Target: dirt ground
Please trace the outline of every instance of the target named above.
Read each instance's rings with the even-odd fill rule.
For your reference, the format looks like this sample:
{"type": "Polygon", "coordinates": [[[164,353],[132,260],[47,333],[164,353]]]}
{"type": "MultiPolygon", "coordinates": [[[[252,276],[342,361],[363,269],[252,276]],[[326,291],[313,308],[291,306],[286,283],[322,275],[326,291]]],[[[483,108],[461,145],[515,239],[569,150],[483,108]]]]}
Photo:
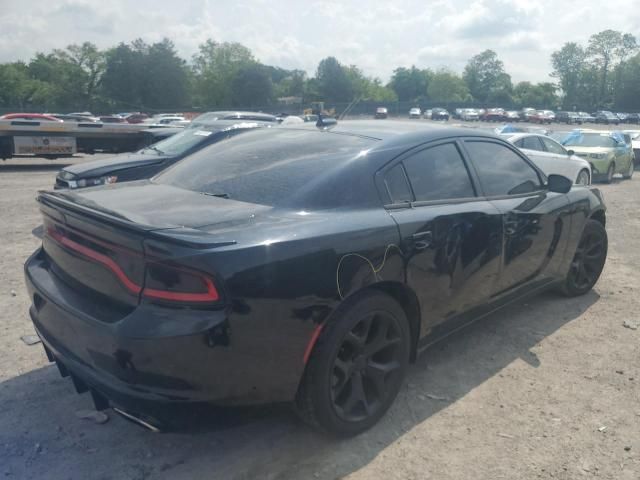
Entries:
{"type": "Polygon", "coordinates": [[[22,263],[40,242],[31,233],[41,222],[34,199],[37,189],[51,188],[57,169],[69,162],[15,159],[0,166],[0,478],[85,479],[438,479],[589,479],[640,480],[640,288],[640,177],[602,187],[607,204],[610,253],[603,275],[592,294],[570,300],[549,293],[502,311],[456,334],[425,353],[410,370],[405,386],[388,414],[374,429],[350,440],[336,440],[316,433],[300,423],[284,405],[250,410],[223,410],[197,417],[196,424],[179,433],[154,434],[108,411],[110,419],[105,425],[78,418],[75,412],[92,407],[88,395],[76,395],[70,381],[60,377],[55,367],[47,363],[41,345],[27,346],[19,337],[34,333],[28,315],[29,302],[23,283],[22,263]]]}

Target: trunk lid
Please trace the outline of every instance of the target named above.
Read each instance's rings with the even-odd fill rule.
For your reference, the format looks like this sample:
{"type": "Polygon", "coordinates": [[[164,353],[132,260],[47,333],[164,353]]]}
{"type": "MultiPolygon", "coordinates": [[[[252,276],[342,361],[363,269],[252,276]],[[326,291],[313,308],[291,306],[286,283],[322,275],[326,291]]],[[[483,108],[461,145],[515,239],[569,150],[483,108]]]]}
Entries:
{"type": "Polygon", "coordinates": [[[109,188],[92,188],[76,192],[61,191],[40,193],[38,199],[43,217],[43,250],[52,271],[64,282],[77,290],[130,307],[138,304],[145,285],[145,273],[149,263],[166,257],[165,252],[177,251],[169,245],[180,245],[197,255],[198,250],[215,248],[235,243],[232,225],[241,226],[255,221],[256,216],[270,207],[204,195],[172,187],[142,182],[138,185],[109,188]],[[218,235],[218,228],[198,230],[198,227],[220,225],[222,232],[218,235]]]}

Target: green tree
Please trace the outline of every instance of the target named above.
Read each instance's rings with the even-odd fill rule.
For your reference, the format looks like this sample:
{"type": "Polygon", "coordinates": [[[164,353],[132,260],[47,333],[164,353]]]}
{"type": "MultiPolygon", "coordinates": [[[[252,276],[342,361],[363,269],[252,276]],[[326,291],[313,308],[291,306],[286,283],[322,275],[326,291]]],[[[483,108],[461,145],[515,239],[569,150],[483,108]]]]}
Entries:
{"type": "Polygon", "coordinates": [[[257,63],[242,66],[236,73],[232,81],[232,105],[244,107],[257,107],[264,106],[272,102],[273,96],[273,83],[269,71],[263,66],[257,63]]]}
{"type": "Polygon", "coordinates": [[[563,102],[564,108],[571,109],[575,106],[583,104],[585,95],[583,83],[585,79],[586,59],[587,56],[585,51],[581,46],[574,42],[569,42],[564,44],[562,48],[551,55],[551,61],[553,68],[551,75],[559,80],[559,85],[563,93],[563,102]]]}
{"type": "Polygon", "coordinates": [[[617,109],[629,111],[640,111],[640,53],[633,57],[619,66],[619,71],[620,80],[615,91],[615,105],[617,109]]]}
{"type": "Polygon", "coordinates": [[[324,101],[331,102],[348,102],[352,100],[354,95],[354,90],[346,68],[342,66],[338,60],[334,57],[327,57],[319,62],[316,74],[318,92],[324,101]]]}
{"type": "Polygon", "coordinates": [[[46,99],[50,97],[50,85],[45,82],[31,78],[28,66],[22,62],[15,62],[13,63],[0,64],[0,106],[23,111],[30,110],[32,106],[39,107],[45,106],[46,99]]]}
{"type": "Polygon", "coordinates": [[[485,103],[494,103],[498,104],[511,103],[511,96],[512,86],[510,76],[505,72],[503,62],[499,60],[496,53],[492,50],[486,50],[471,58],[464,69],[463,78],[471,94],[477,101],[485,103]]]}
{"type": "Polygon", "coordinates": [[[547,82],[533,84],[530,82],[525,81],[518,83],[513,90],[514,101],[524,107],[551,108],[555,108],[558,103],[558,97],[556,93],[557,88],[554,84],[547,82]]]}
{"type": "Polygon", "coordinates": [[[99,50],[96,45],[90,42],[85,42],[80,45],[74,44],[70,45],[64,50],[54,50],[54,55],[58,57],[59,59],[76,67],[75,72],[83,71],[82,78],[83,87],[81,92],[79,92],[87,103],[88,108],[92,107],[106,64],[105,59],[105,53],[99,50]]]}
{"type": "Polygon", "coordinates": [[[194,90],[194,98],[196,105],[206,108],[228,106],[232,104],[232,80],[242,67],[256,63],[251,51],[246,47],[238,43],[218,43],[210,39],[199,46],[199,51],[193,58],[194,90]]]}
{"type": "Polygon", "coordinates": [[[146,48],[141,48],[140,44],[137,49],[128,44],[120,43],[119,45],[107,51],[105,55],[105,70],[102,77],[101,87],[101,91],[114,107],[118,107],[122,106],[127,109],[134,108],[138,109],[142,107],[141,91],[143,83],[143,69],[144,57],[146,48]]]}
{"type": "Polygon", "coordinates": [[[85,89],[85,74],[81,67],[72,62],[53,53],[48,54],[37,53],[28,66],[29,74],[31,78],[47,85],[49,96],[44,101],[43,107],[48,111],[69,109],[86,108],[89,99],[83,93],[85,89]]]}
{"type": "Polygon", "coordinates": [[[465,102],[471,99],[467,86],[463,79],[458,75],[446,69],[440,69],[432,75],[427,89],[427,93],[430,100],[445,102],[465,102]]]}
{"type": "Polygon", "coordinates": [[[400,101],[415,101],[426,97],[429,81],[432,73],[429,69],[422,70],[412,66],[411,68],[399,67],[395,69],[388,85],[396,94],[400,101]]]}
{"type": "Polygon", "coordinates": [[[142,65],[143,71],[139,74],[142,88],[140,95],[142,104],[157,110],[174,109],[183,107],[188,105],[188,98],[189,88],[186,62],[177,55],[173,42],[165,38],[160,42],[152,44],[146,49],[142,65]]]}
{"type": "MultiPolygon", "coordinates": [[[[277,97],[303,97],[304,95],[305,83],[307,80],[305,71],[299,70],[291,70],[284,76],[274,75],[272,74],[271,78],[274,85],[274,95],[277,97]]],[[[264,67],[270,69],[274,67],[264,67]]]]}
{"type": "Polygon", "coordinates": [[[598,106],[604,106],[612,104],[613,94],[610,76],[611,71],[620,63],[625,61],[628,57],[636,51],[638,47],[635,36],[608,29],[591,36],[589,40],[589,45],[587,51],[590,60],[599,70],[598,106]]]}
{"type": "Polygon", "coordinates": [[[188,105],[189,85],[189,79],[186,64],[178,55],[172,42],[166,39],[150,45],[139,39],[129,44],[121,44],[106,53],[105,71],[102,77],[101,90],[111,101],[112,108],[118,108],[148,110],[159,110],[179,108],[188,105]]]}

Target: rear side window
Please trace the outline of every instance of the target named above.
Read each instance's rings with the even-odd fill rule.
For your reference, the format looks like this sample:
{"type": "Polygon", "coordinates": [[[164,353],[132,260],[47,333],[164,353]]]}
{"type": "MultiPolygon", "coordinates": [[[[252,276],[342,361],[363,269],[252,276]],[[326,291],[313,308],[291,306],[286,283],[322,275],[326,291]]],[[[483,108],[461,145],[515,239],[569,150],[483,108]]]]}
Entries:
{"type": "Polygon", "coordinates": [[[407,158],[403,162],[417,201],[430,201],[474,197],[475,193],[465,164],[456,146],[452,142],[425,149],[407,158]]]}
{"type": "Polygon", "coordinates": [[[545,146],[547,151],[554,154],[565,155],[567,154],[566,150],[560,145],[554,141],[553,140],[542,137],[540,140],[543,142],[545,146]]]}
{"type": "Polygon", "coordinates": [[[538,137],[532,136],[524,137],[518,141],[517,145],[521,148],[538,151],[545,151],[538,137]]]}
{"type": "Polygon", "coordinates": [[[497,143],[481,141],[467,141],[466,144],[470,154],[476,166],[486,196],[498,196],[524,194],[541,190],[541,182],[536,170],[517,154],[506,146],[497,143]]]}
{"type": "Polygon", "coordinates": [[[393,203],[412,202],[412,195],[402,164],[398,164],[388,171],[385,177],[385,183],[389,194],[393,203]]]}

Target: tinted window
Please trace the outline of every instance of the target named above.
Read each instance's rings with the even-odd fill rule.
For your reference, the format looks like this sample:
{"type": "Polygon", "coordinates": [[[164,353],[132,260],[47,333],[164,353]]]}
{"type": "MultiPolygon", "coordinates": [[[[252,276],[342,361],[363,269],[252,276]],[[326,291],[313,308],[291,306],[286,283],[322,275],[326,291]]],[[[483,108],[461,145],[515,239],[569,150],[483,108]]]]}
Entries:
{"type": "Polygon", "coordinates": [[[467,147],[477,167],[479,177],[487,196],[512,195],[533,192],[539,190],[541,185],[537,172],[527,162],[508,147],[496,143],[477,141],[467,141],[467,147]]]}
{"type": "Polygon", "coordinates": [[[543,151],[544,149],[537,136],[528,136],[521,139],[522,144],[521,148],[538,151],[543,151]]]}
{"type": "Polygon", "coordinates": [[[385,177],[385,183],[393,203],[412,202],[412,194],[409,187],[404,170],[401,164],[399,164],[389,170],[385,177]]]}
{"type": "Polygon", "coordinates": [[[454,144],[445,144],[422,150],[403,161],[417,201],[427,201],[459,198],[474,197],[475,193],[463,160],[454,144]]]}
{"type": "Polygon", "coordinates": [[[355,177],[345,177],[345,172],[367,167],[366,158],[354,162],[376,142],[371,139],[348,135],[340,135],[316,130],[270,129],[253,129],[213,144],[190,155],[154,178],[154,182],[209,194],[226,194],[230,199],[266,205],[282,205],[318,194],[321,198],[313,197],[315,206],[321,201],[325,204],[352,205],[364,198],[369,191],[376,193],[372,178],[363,173],[355,177]],[[350,188],[345,187],[341,182],[349,182],[350,188]]]}
{"type": "Polygon", "coordinates": [[[548,152],[556,154],[565,155],[567,154],[566,150],[560,145],[556,142],[550,139],[542,137],[540,139],[544,144],[548,152]]]}

